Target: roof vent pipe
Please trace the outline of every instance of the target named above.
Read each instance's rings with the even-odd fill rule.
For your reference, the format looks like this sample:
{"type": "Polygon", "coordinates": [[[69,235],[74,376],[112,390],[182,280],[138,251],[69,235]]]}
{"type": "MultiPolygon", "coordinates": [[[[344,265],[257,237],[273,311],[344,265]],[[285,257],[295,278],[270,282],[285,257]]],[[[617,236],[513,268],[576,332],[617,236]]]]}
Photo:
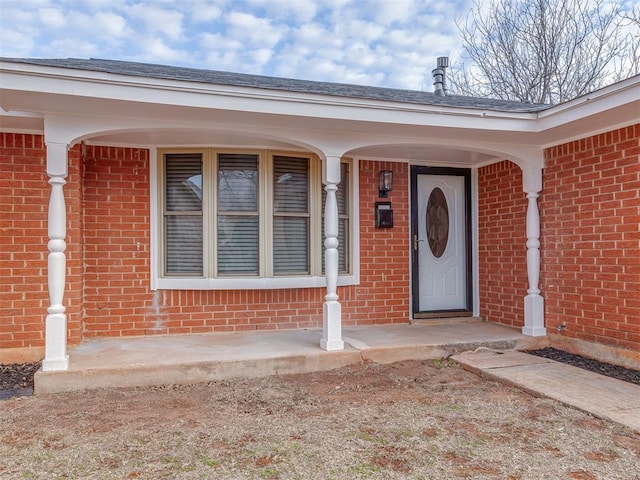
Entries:
{"type": "Polygon", "coordinates": [[[434,94],[438,96],[446,96],[448,92],[448,89],[446,85],[446,69],[449,65],[449,57],[437,57],[437,69],[432,70],[432,74],[434,82],[434,94]]]}

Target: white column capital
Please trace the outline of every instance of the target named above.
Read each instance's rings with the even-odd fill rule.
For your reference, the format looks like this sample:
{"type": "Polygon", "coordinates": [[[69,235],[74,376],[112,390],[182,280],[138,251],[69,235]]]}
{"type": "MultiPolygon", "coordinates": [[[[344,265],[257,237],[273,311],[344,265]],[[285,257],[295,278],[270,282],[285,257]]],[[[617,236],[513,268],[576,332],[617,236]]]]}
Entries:
{"type": "Polygon", "coordinates": [[[340,167],[341,157],[336,155],[327,155],[322,163],[322,180],[324,185],[333,184],[339,184],[341,180],[340,175],[341,177],[340,167]]]}
{"type": "Polygon", "coordinates": [[[47,168],[47,174],[51,177],[61,177],[65,178],[68,174],[68,145],[63,143],[47,142],[46,147],[47,156],[46,160],[47,168]]]}
{"type": "Polygon", "coordinates": [[[541,192],[543,185],[542,174],[543,170],[542,167],[536,166],[530,166],[523,168],[523,192],[528,193],[541,192]]]}

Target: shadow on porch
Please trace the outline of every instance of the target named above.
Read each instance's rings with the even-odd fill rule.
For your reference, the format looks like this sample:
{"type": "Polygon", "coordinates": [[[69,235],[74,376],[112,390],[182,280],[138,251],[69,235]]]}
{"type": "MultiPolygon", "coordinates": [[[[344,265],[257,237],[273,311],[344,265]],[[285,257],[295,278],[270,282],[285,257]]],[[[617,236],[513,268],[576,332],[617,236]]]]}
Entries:
{"type": "Polygon", "coordinates": [[[35,377],[35,393],[39,394],[110,387],[126,387],[168,384],[186,384],[211,381],[234,377],[256,377],[277,374],[300,373],[328,370],[364,361],[384,363],[412,359],[437,359],[482,347],[504,350],[535,348],[546,345],[547,337],[526,337],[517,329],[476,320],[462,319],[451,319],[446,321],[418,324],[348,327],[343,329],[344,350],[329,352],[320,349],[321,329],[193,335],[106,339],[86,342],[69,350],[69,369],[64,371],[38,372],[35,377]]]}

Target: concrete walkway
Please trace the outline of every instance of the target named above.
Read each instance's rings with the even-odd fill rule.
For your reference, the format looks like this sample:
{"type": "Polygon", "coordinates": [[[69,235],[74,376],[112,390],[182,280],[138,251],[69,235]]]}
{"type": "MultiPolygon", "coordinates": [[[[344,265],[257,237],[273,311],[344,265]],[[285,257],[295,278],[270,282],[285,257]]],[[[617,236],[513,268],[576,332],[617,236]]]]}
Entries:
{"type": "Polygon", "coordinates": [[[303,373],[328,370],[367,360],[382,363],[452,357],[466,368],[482,376],[515,386],[536,395],[549,397],[595,415],[627,426],[640,432],[640,387],[550,360],[515,351],[548,346],[547,337],[532,338],[521,335],[519,330],[485,322],[460,319],[427,324],[353,327],[343,329],[344,351],[328,352],[319,349],[322,330],[304,330],[112,339],[85,342],[69,351],[70,367],[67,371],[38,372],[35,377],[35,393],[39,394],[113,387],[129,387],[168,384],[189,384],[235,377],[258,377],[278,374],[303,373]]]}
{"type": "Polygon", "coordinates": [[[566,364],[516,351],[489,351],[480,348],[479,351],[462,353],[451,357],[465,368],[481,376],[520,388],[534,395],[547,397],[589,413],[597,417],[609,420],[630,428],[640,433],[640,386],[608,377],[566,364]]]}

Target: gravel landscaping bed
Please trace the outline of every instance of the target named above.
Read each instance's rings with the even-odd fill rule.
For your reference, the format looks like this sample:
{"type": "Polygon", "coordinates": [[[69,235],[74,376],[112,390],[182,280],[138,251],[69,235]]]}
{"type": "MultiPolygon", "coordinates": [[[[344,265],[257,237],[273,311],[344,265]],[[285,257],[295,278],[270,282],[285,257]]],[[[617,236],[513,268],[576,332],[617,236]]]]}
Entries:
{"type": "Polygon", "coordinates": [[[0,400],[10,398],[16,396],[32,395],[34,384],[34,375],[41,365],[41,362],[32,363],[10,364],[0,365],[0,400]]]}
{"type": "Polygon", "coordinates": [[[638,385],[640,385],[640,371],[620,366],[602,362],[592,359],[553,348],[550,347],[542,349],[525,351],[527,353],[568,364],[590,371],[621,380],[638,385]]]}

